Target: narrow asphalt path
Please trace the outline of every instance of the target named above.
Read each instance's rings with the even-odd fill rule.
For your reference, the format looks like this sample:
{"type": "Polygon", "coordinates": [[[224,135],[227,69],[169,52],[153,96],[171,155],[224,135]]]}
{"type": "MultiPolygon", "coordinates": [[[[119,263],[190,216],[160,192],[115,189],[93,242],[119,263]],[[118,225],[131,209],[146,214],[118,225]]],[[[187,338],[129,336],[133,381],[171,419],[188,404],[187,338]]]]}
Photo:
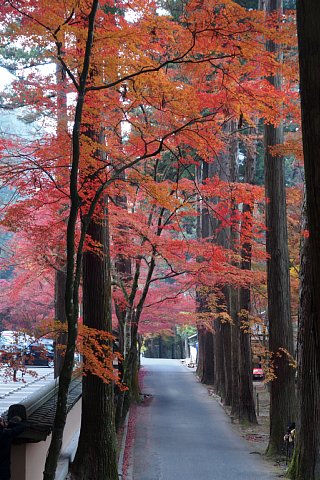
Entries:
{"type": "Polygon", "coordinates": [[[231,426],[230,421],[219,404],[209,396],[205,387],[199,383],[193,372],[176,360],[143,359],[143,393],[149,395],[145,402],[134,410],[134,440],[130,452],[130,457],[126,480],[271,480],[277,478],[273,473],[269,472],[266,465],[257,455],[251,454],[248,444],[235,433],[231,426]]]}

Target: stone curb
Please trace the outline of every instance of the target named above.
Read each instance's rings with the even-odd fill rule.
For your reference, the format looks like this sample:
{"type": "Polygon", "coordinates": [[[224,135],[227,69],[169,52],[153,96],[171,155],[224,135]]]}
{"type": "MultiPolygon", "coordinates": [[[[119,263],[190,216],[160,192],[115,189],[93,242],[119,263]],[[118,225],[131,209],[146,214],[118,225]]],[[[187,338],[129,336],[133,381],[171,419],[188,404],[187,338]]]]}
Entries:
{"type": "Polygon", "coordinates": [[[118,465],[118,474],[119,480],[124,480],[123,473],[124,460],[126,445],[127,435],[128,431],[128,427],[129,417],[130,411],[129,411],[126,416],[123,429],[123,433],[121,443],[119,456],[118,465]]]}

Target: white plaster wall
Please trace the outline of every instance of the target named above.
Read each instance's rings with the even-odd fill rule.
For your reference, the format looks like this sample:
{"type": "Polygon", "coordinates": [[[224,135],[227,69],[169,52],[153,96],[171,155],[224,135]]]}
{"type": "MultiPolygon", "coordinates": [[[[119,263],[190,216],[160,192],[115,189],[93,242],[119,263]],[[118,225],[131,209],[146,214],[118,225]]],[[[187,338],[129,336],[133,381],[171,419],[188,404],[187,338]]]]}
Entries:
{"type": "MultiPolygon", "coordinates": [[[[46,439],[48,440],[35,443],[29,443],[21,445],[13,445],[11,455],[11,480],[42,480],[44,467],[47,453],[51,439],[51,435],[46,439]]],[[[77,402],[68,415],[64,433],[62,450],[68,445],[80,427],[81,415],[81,400],[77,402]]]]}

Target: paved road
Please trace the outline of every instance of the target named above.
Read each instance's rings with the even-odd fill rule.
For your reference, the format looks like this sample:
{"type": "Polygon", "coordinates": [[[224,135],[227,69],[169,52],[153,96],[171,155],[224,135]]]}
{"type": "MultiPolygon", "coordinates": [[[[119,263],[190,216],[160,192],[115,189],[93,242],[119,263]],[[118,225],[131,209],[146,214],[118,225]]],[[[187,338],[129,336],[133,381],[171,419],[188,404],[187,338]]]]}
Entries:
{"type": "Polygon", "coordinates": [[[219,404],[209,396],[205,387],[198,382],[193,372],[176,360],[143,359],[144,370],[143,393],[151,395],[150,399],[136,409],[134,444],[131,450],[131,460],[126,480],[268,480],[278,478],[268,471],[266,466],[257,455],[250,454],[250,449],[244,440],[233,431],[230,421],[219,404]]]}

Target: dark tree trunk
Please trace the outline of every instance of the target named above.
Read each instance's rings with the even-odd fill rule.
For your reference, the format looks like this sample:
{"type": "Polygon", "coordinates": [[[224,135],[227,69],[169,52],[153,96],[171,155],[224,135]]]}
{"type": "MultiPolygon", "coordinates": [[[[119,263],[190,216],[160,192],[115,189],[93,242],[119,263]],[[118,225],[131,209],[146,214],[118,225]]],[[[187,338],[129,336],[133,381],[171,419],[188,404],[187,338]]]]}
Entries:
{"type": "MultiPolygon", "coordinates": [[[[65,299],[66,281],[66,273],[62,270],[57,270],[55,276],[55,319],[62,323],[66,323],[66,315],[64,297],[65,299]]],[[[60,332],[56,335],[55,342],[55,349],[54,368],[54,372],[55,378],[59,376],[61,371],[64,359],[63,352],[63,348],[67,343],[67,333],[60,332]]]]}
{"type": "MultiPolygon", "coordinates": [[[[72,468],[72,477],[76,480],[94,480],[99,479],[118,480],[116,456],[116,441],[114,417],[114,406],[113,383],[106,384],[99,378],[88,371],[83,380],[82,411],[80,437],[75,459],[72,468]]],[[[97,223],[91,221],[87,232],[93,241],[101,245],[100,255],[94,252],[86,251],[83,256],[83,319],[86,326],[111,333],[112,329],[111,295],[110,260],[108,227],[105,221],[97,223]]]]}
{"type": "MultiPolygon", "coordinates": [[[[247,421],[251,423],[257,423],[253,393],[252,374],[252,356],[250,336],[250,328],[248,324],[248,316],[251,310],[251,292],[249,288],[240,288],[240,295],[240,325],[239,339],[240,343],[240,370],[239,397],[239,417],[240,421],[247,421]],[[244,321],[248,325],[243,325],[244,321]]],[[[255,142],[247,147],[247,152],[245,176],[245,181],[250,184],[253,183],[255,168],[256,147],[255,142]]],[[[251,270],[252,246],[250,239],[244,239],[242,247],[242,261],[241,268],[244,270],[251,270]]],[[[244,204],[242,210],[244,216],[248,220],[253,214],[252,207],[248,204],[244,204]]],[[[250,225],[246,225],[246,231],[251,231],[250,225]]]]}
{"type": "Polygon", "coordinates": [[[220,396],[222,400],[225,398],[225,383],[226,385],[224,362],[224,353],[222,337],[221,328],[221,324],[220,320],[216,320],[215,323],[214,347],[215,351],[214,361],[214,372],[215,370],[214,386],[215,392],[220,396]]]}
{"type": "MultiPolygon", "coordinates": [[[[133,353],[136,349],[135,345],[131,345],[138,339],[134,339],[132,333],[133,328],[132,321],[132,305],[128,304],[128,298],[124,298],[125,302],[119,302],[115,301],[115,308],[118,324],[119,351],[124,359],[121,361],[122,371],[127,368],[127,361],[132,358],[134,362],[133,369],[136,363],[132,357],[133,353]],[[132,349],[133,350],[127,360],[126,357],[132,349]],[[131,312],[130,316],[127,312],[131,312]]],[[[123,289],[127,292],[128,288],[128,282],[132,277],[132,272],[131,259],[121,254],[119,254],[116,259],[114,265],[117,276],[117,281],[121,284],[123,289]]],[[[121,392],[119,388],[116,386],[115,404],[116,402],[115,417],[116,430],[118,431],[123,424],[124,420],[123,415],[128,411],[124,404],[125,400],[125,397],[130,397],[129,393],[121,392]]],[[[125,195],[120,195],[115,198],[116,204],[125,210],[127,209],[127,199],[125,195]]],[[[123,181],[125,178],[125,172],[123,172],[120,177],[123,181]]],[[[120,228],[124,230],[128,229],[124,224],[120,228]]],[[[121,381],[129,381],[122,378],[121,381]]],[[[136,385],[134,388],[138,388],[136,385]]]]}
{"type": "MultiPolygon", "coordinates": [[[[312,277],[312,259],[310,255],[310,243],[308,238],[304,238],[301,250],[300,271],[300,280],[301,284],[300,295],[299,322],[298,349],[299,382],[298,383],[298,411],[297,434],[296,445],[293,458],[289,470],[290,478],[297,480],[315,480],[320,478],[320,386],[319,379],[317,375],[317,359],[315,339],[312,326],[312,294],[313,290],[312,277]]],[[[307,229],[306,222],[301,228],[303,231],[307,229]]]]}
{"type": "Polygon", "coordinates": [[[45,480],[54,480],[59,456],[61,450],[63,435],[67,414],[67,403],[68,393],[73,371],[74,357],[77,333],[79,306],[79,289],[81,273],[82,251],[85,230],[83,230],[80,239],[77,252],[76,251],[76,232],[79,209],[80,205],[78,191],[78,174],[80,159],[80,130],[85,99],[85,91],[89,70],[96,14],[98,6],[98,0],[93,0],[91,9],[88,19],[88,29],[86,46],[75,113],[72,137],[72,162],[69,181],[70,189],[70,209],[67,228],[67,253],[66,276],[65,304],[68,327],[68,338],[64,360],[59,378],[59,385],[57,405],[51,440],[46,460],[43,478],[45,480]]]}
{"type": "MultiPolygon", "coordinates": [[[[115,271],[117,275],[117,280],[122,284],[123,288],[127,290],[128,282],[132,276],[131,259],[123,254],[118,254],[114,263],[115,271]]],[[[131,326],[126,324],[127,310],[126,305],[122,302],[115,302],[116,315],[118,320],[119,338],[119,347],[120,353],[124,356],[126,352],[125,351],[127,329],[131,326]]],[[[118,195],[114,200],[118,206],[126,211],[127,209],[127,197],[124,195],[118,195]]],[[[125,181],[126,176],[124,170],[119,176],[119,180],[125,181]]],[[[126,231],[127,229],[126,225],[123,225],[118,228],[121,230],[126,231]]],[[[119,132],[119,136],[121,139],[121,132],[119,132]]],[[[123,300],[127,301],[127,297],[123,300]]],[[[121,146],[119,144],[119,149],[121,146]]]]}
{"type": "MultiPolygon", "coordinates": [[[[215,373],[216,377],[215,386],[216,391],[221,397],[222,402],[227,405],[231,405],[234,392],[232,391],[233,383],[232,359],[231,346],[232,339],[231,334],[231,327],[230,323],[225,323],[225,320],[218,318],[215,322],[215,350],[216,354],[215,373]]],[[[227,182],[231,182],[235,180],[237,169],[236,161],[237,153],[237,141],[232,139],[226,152],[221,155],[218,162],[211,166],[210,178],[217,174],[221,180],[227,182]]],[[[211,222],[216,244],[225,248],[232,248],[232,239],[233,233],[229,227],[221,228],[221,221],[217,218],[212,218],[211,222]]],[[[217,286],[220,290],[221,297],[218,303],[217,310],[230,315],[230,289],[222,285],[217,286]]],[[[228,135],[233,129],[234,123],[230,121],[224,125],[224,132],[228,135]]],[[[213,201],[219,201],[219,199],[213,199],[213,201]]]]}
{"type": "MultiPolygon", "coordinates": [[[[290,365],[285,350],[293,356],[293,340],[290,307],[289,257],[288,253],[284,164],[284,158],[272,154],[270,147],[283,143],[283,126],[275,127],[271,125],[265,125],[265,170],[266,206],[266,247],[269,257],[267,262],[268,311],[269,329],[269,347],[276,377],[271,383],[270,396],[270,438],[267,453],[271,455],[280,453],[283,445],[283,438],[289,423],[295,420],[295,397],[294,370],[290,365]]],[[[278,12],[280,21],[282,10],[282,0],[269,0],[267,4],[267,14],[278,12]]],[[[281,79],[279,75],[268,79],[276,88],[281,89],[281,79]]],[[[277,52],[278,48],[273,42],[267,41],[267,50],[271,52],[277,52]]]]}
{"type": "MultiPolygon", "coordinates": [[[[240,359],[239,336],[239,321],[238,317],[239,305],[239,289],[231,286],[228,290],[228,310],[232,323],[230,326],[230,332],[231,336],[230,340],[231,346],[231,356],[229,362],[229,366],[230,370],[229,374],[231,385],[231,399],[232,415],[238,416],[239,402],[239,375],[240,359]]],[[[239,173],[238,158],[239,148],[237,135],[230,135],[229,148],[230,182],[239,182],[239,173]]],[[[231,226],[230,231],[230,248],[234,249],[239,240],[239,224],[231,226]]],[[[231,200],[233,213],[237,213],[239,206],[232,197],[231,200]]],[[[236,131],[237,127],[236,121],[232,120],[230,123],[230,128],[231,132],[236,131]]]]}
{"type": "MultiPolygon", "coordinates": [[[[150,286],[151,281],[156,263],[155,260],[155,249],[150,260],[147,274],[141,296],[136,307],[134,307],[134,303],[139,286],[140,270],[141,262],[137,259],[131,290],[128,301],[127,315],[126,322],[130,327],[130,344],[125,356],[123,363],[123,383],[129,388],[120,394],[117,403],[117,428],[120,426],[126,415],[132,402],[139,402],[140,394],[140,388],[138,378],[138,372],[140,364],[139,357],[139,343],[138,326],[141,315],[150,286]]],[[[158,218],[158,229],[157,233],[160,237],[162,229],[161,228],[163,216],[163,211],[158,218]]],[[[161,358],[162,342],[161,336],[159,338],[159,348],[158,357],[161,358]]]]}
{"type": "Polygon", "coordinates": [[[231,401],[232,409],[232,415],[238,416],[239,406],[239,391],[240,387],[239,383],[240,375],[240,359],[239,336],[239,322],[238,317],[239,303],[239,299],[238,290],[232,287],[230,289],[230,315],[233,320],[233,324],[231,326],[231,358],[232,380],[232,397],[231,401]]]}
{"type": "MultiPolygon", "coordinates": [[[[197,373],[201,382],[207,384],[214,384],[214,375],[215,371],[214,366],[214,347],[213,349],[214,341],[212,331],[204,325],[198,326],[198,349],[199,347],[197,373]]],[[[200,200],[198,208],[199,210],[198,230],[197,234],[199,238],[209,238],[212,233],[212,229],[210,221],[210,217],[207,209],[202,200],[200,200]]],[[[200,288],[197,294],[197,310],[199,313],[208,311],[206,297],[208,293],[203,291],[203,293],[200,288]]],[[[206,162],[202,162],[201,166],[198,170],[198,181],[202,182],[209,177],[210,173],[209,170],[209,166],[206,162]]]]}
{"type": "MultiPolygon", "coordinates": [[[[56,81],[59,88],[57,95],[57,136],[62,144],[68,132],[67,93],[66,71],[59,61],[56,65],[56,81]]],[[[55,319],[65,325],[67,321],[65,306],[66,272],[65,264],[62,259],[58,262],[59,264],[55,276],[55,319]]],[[[55,348],[54,371],[55,379],[59,376],[61,371],[64,359],[64,353],[63,351],[67,343],[67,332],[60,332],[56,335],[55,342],[55,348]]],[[[62,184],[66,181],[61,176],[59,168],[57,168],[56,175],[58,185],[62,184]]],[[[61,55],[63,50],[62,45],[58,47],[61,55]]]]}
{"type": "Polygon", "coordinates": [[[303,1],[297,0],[297,17],[300,72],[300,83],[302,118],[302,131],[304,158],[306,189],[307,213],[310,236],[310,252],[312,269],[311,309],[312,327],[315,337],[317,356],[317,370],[320,378],[320,255],[320,197],[319,193],[320,177],[320,106],[319,102],[320,82],[320,31],[319,27],[320,9],[320,3],[315,0],[303,1]]]}
{"type": "Polygon", "coordinates": [[[213,356],[213,337],[212,332],[210,332],[204,328],[198,328],[198,349],[199,347],[197,374],[201,382],[208,385],[213,385],[214,379],[214,364],[212,356],[213,356]]]}
{"type": "Polygon", "coordinates": [[[319,28],[320,8],[320,3],[315,0],[304,1],[297,0],[297,16],[300,74],[300,83],[302,118],[302,131],[306,187],[307,221],[310,235],[305,254],[302,258],[301,284],[300,315],[300,326],[299,339],[301,343],[301,383],[299,395],[300,411],[300,427],[298,431],[297,447],[291,472],[294,479],[305,480],[319,478],[319,389],[320,367],[320,222],[320,198],[319,194],[320,174],[320,105],[318,100],[320,92],[320,32],[319,28]],[[315,370],[318,378],[313,377],[315,370]]]}
{"type": "Polygon", "coordinates": [[[224,359],[223,357],[224,362],[225,392],[223,399],[223,403],[226,405],[232,405],[232,391],[233,383],[232,360],[231,337],[231,325],[228,321],[224,323],[221,323],[221,330],[223,345],[224,359]]]}
{"type": "MultiPolygon", "coordinates": [[[[117,407],[119,409],[117,423],[118,428],[121,425],[127,414],[132,403],[139,401],[140,393],[139,383],[138,379],[139,365],[138,332],[138,323],[132,318],[133,323],[131,331],[131,338],[130,347],[126,355],[124,362],[124,366],[123,383],[129,388],[120,395],[117,407]]],[[[161,337],[159,337],[159,356],[160,354],[160,347],[161,337]]]]}
{"type": "MultiPolygon", "coordinates": [[[[247,421],[251,423],[257,423],[253,393],[252,374],[252,357],[250,337],[249,326],[245,330],[243,323],[242,324],[240,330],[240,368],[239,397],[239,417],[240,421],[247,421]]],[[[242,288],[240,292],[240,309],[243,313],[240,318],[241,322],[245,322],[248,321],[248,312],[250,312],[251,301],[250,296],[250,290],[248,289],[242,288]]]]}
{"type": "Polygon", "coordinates": [[[196,373],[202,383],[202,378],[204,374],[204,356],[205,358],[204,349],[204,337],[203,333],[202,328],[198,326],[197,329],[198,342],[197,367],[196,373]]]}

